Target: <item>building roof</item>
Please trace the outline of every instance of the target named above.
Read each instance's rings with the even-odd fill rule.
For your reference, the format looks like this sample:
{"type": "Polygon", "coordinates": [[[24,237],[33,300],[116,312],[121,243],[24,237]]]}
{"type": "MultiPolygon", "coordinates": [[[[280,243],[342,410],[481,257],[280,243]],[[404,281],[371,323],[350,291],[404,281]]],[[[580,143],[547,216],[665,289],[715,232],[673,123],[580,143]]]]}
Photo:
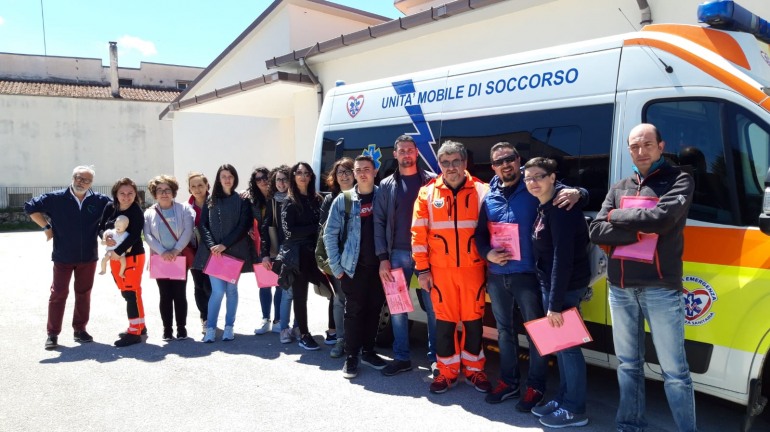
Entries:
{"type": "MultiPolygon", "coordinates": [[[[43,82],[5,80],[0,80],[0,94],[7,95],[46,96],[97,99],[116,99],[112,96],[110,86],[90,84],[43,82]]],[[[120,99],[128,101],[171,103],[182,91],[170,89],[156,89],[133,87],[119,87],[120,99]]]]}

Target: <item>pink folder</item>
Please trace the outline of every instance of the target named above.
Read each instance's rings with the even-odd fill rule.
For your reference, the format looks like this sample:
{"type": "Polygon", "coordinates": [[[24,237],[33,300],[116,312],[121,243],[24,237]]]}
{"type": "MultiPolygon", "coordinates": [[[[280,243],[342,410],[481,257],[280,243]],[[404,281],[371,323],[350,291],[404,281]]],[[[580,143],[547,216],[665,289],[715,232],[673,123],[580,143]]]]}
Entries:
{"type": "Polygon", "coordinates": [[[550,325],[547,318],[543,318],[527,322],[524,325],[539,353],[543,356],[592,341],[591,336],[587,330],[578,310],[574,307],[562,312],[564,322],[562,326],[557,328],[550,325]]]}
{"type": "Polygon", "coordinates": [[[395,314],[412,312],[414,310],[412,302],[409,294],[409,290],[405,280],[404,274],[401,268],[391,269],[390,271],[395,281],[393,282],[389,282],[382,280],[388,306],[391,314],[395,314]]]}
{"type": "Polygon", "coordinates": [[[203,272],[208,275],[215,277],[229,283],[235,284],[239,281],[240,274],[244,261],[225,254],[221,254],[218,256],[214,254],[211,254],[207,262],[203,272]]]}
{"type": "Polygon", "coordinates": [[[518,261],[521,259],[519,237],[518,224],[513,223],[495,222],[489,222],[488,226],[490,234],[490,243],[493,248],[503,248],[513,256],[512,260],[518,261]]]}
{"type": "Polygon", "coordinates": [[[265,269],[261,263],[253,265],[254,271],[256,278],[258,288],[270,288],[274,286],[278,286],[278,280],[279,276],[271,270],[265,269]]]}
{"type": "MultiPolygon", "coordinates": [[[[648,263],[652,264],[657,245],[658,235],[650,233],[646,234],[639,233],[637,242],[627,245],[618,246],[613,250],[612,259],[626,259],[648,263]]],[[[620,204],[620,209],[631,208],[636,208],[649,209],[654,208],[658,202],[658,197],[632,196],[622,196],[620,204]]]]}
{"type": "Polygon", "coordinates": [[[161,255],[152,254],[150,258],[150,278],[155,279],[164,279],[185,280],[187,272],[186,267],[186,258],[181,255],[177,256],[173,261],[165,261],[161,255]]]}

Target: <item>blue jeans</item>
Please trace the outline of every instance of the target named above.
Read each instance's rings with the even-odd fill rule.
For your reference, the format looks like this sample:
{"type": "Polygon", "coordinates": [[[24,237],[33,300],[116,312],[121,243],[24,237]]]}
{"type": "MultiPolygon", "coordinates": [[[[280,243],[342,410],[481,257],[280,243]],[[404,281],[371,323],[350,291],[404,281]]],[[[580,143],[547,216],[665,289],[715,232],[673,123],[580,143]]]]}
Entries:
{"type": "Polygon", "coordinates": [[[281,310],[280,308],[283,288],[277,287],[272,288],[259,288],[259,297],[263,319],[270,319],[270,307],[272,302],[274,308],[275,316],[274,320],[279,322],[281,314],[281,310]],[[275,290],[274,294],[270,291],[275,290]]]}
{"type": "MultiPolygon", "coordinates": [[[[559,394],[553,399],[559,403],[559,407],[576,414],[583,414],[586,410],[587,381],[585,360],[580,345],[556,352],[558,364],[560,380],[559,394]]],[[[565,293],[562,311],[574,307],[578,307],[588,288],[576,290],[570,290],[565,293]]],[[[547,313],[547,308],[549,293],[543,293],[542,301],[544,306],[544,312],[547,313]]]]}
{"type": "MultiPolygon", "coordinates": [[[[501,275],[489,273],[487,283],[487,292],[490,297],[492,310],[496,323],[498,334],[498,344],[500,351],[500,371],[501,380],[509,386],[518,387],[520,383],[520,370],[518,364],[518,335],[514,328],[514,309],[517,304],[525,322],[543,317],[542,293],[537,279],[534,273],[517,273],[501,275]]],[[[547,359],[540,356],[531,339],[527,336],[530,345],[529,374],[527,380],[527,385],[544,393],[546,388],[547,364],[547,359]]]]}
{"type": "MultiPolygon", "coordinates": [[[[408,313],[396,314],[390,316],[394,336],[393,351],[395,360],[410,360],[409,341],[409,334],[408,313]]],[[[430,293],[420,289],[418,294],[422,296],[423,302],[427,316],[428,338],[428,351],[427,355],[430,362],[436,362],[436,321],[432,303],[430,293]]],[[[390,262],[392,268],[402,268],[406,282],[410,283],[414,270],[414,263],[411,252],[406,250],[395,249],[391,251],[390,262]]]]}
{"type": "MultiPolygon", "coordinates": [[[[280,329],[283,330],[289,327],[289,323],[291,315],[293,297],[293,293],[291,288],[285,289],[278,287],[283,292],[281,297],[280,310],[280,329]]],[[[293,324],[294,327],[297,327],[296,317],[293,324]]]]}
{"type": "Polygon", "coordinates": [[[207,324],[208,328],[216,328],[219,313],[222,301],[225,296],[227,297],[226,304],[225,326],[233,326],[234,324],[238,302],[238,296],[237,285],[226,282],[216,277],[210,276],[212,292],[209,299],[207,324]]]}
{"type": "Polygon", "coordinates": [[[641,431],[648,425],[645,416],[645,385],[644,366],[645,340],[644,319],[648,322],[664,380],[664,388],[671,412],[679,431],[688,432],[697,430],[693,386],[684,349],[684,300],[681,291],[655,287],[621,289],[610,284],[609,302],[613,326],[613,337],[616,356],[619,362],[617,372],[620,391],[620,398],[616,421],[618,430],[629,431],[641,431]]]}

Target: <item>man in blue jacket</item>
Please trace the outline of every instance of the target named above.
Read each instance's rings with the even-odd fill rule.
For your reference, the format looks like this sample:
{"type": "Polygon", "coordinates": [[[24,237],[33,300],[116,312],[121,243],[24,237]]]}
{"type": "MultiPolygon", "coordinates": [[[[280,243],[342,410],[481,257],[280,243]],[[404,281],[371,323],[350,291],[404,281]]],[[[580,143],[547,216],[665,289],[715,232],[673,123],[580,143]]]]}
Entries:
{"type": "MultiPolygon", "coordinates": [[[[411,228],[414,202],[421,187],[435,178],[435,174],[419,169],[417,165],[419,154],[413,139],[409,134],[397,137],[394,147],[394,156],[398,163],[398,170],[380,182],[380,191],[374,205],[375,237],[375,251],[380,261],[379,274],[384,280],[392,281],[391,268],[403,268],[405,279],[409,285],[414,269],[411,246],[411,228]]],[[[390,315],[394,337],[393,350],[395,359],[381,372],[386,376],[392,376],[412,369],[409,347],[409,338],[408,313],[390,315]]],[[[435,346],[435,317],[429,292],[420,291],[428,320],[428,356],[434,370],[433,365],[436,361],[435,346]]]]}
{"type": "MultiPolygon", "coordinates": [[[[513,145],[507,142],[500,142],[491,147],[490,156],[492,167],[496,174],[490,182],[490,190],[483,203],[476,232],[476,242],[479,253],[489,261],[488,270],[487,289],[497,326],[500,355],[501,378],[497,387],[485,397],[486,402],[494,404],[520,396],[520,373],[518,365],[518,335],[513,326],[514,306],[518,306],[524,321],[542,318],[544,313],[540,288],[535,272],[535,262],[532,247],[532,228],[537,215],[539,201],[527,191],[521,172],[521,158],[513,145]],[[515,260],[502,248],[492,248],[488,222],[500,222],[518,225],[520,260],[515,260]]],[[[547,360],[541,357],[530,340],[530,358],[526,392],[516,405],[516,409],[527,413],[542,400],[546,384],[547,360]]],[[[583,202],[587,202],[587,192],[575,189],[567,189],[554,199],[554,205],[571,207],[584,195],[583,202]]]]}
{"type": "Polygon", "coordinates": [[[105,206],[111,200],[106,196],[89,189],[94,179],[94,170],[87,166],[78,166],[73,171],[71,185],[67,188],[38,196],[25,203],[25,211],[33,221],[43,229],[47,241],[53,239],[52,260],[54,264],[53,279],[48,309],[47,334],[45,349],[52,350],[58,347],[58,336],[61,332],[66,302],[69,292],[69,283],[74,273],[75,307],[72,324],[74,331],[74,341],[82,343],[90,342],[94,339],[86,331],[90,310],[90,297],[98,258],[97,237],[98,225],[105,206]]]}

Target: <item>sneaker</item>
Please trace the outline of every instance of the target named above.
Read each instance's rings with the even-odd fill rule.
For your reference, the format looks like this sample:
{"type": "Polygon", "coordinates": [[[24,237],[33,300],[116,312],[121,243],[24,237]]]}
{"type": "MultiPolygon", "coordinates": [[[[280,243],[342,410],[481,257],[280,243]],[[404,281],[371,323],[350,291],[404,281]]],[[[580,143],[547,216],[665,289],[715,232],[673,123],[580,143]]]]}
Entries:
{"type": "Polygon", "coordinates": [[[294,339],[292,334],[292,330],[289,328],[287,328],[280,331],[280,342],[284,344],[291,343],[294,339]]]}
{"type": "Polygon", "coordinates": [[[443,375],[439,374],[433,381],[430,385],[429,389],[430,393],[439,394],[446,392],[450,388],[457,382],[457,378],[451,379],[443,375]]]}
{"type": "Polygon", "coordinates": [[[431,364],[430,368],[432,377],[435,378],[439,376],[440,372],[438,365],[436,361],[433,361],[431,364]]]}
{"type": "Polygon", "coordinates": [[[141,343],[142,339],[140,335],[131,334],[127,334],[113,343],[117,347],[124,347],[136,344],[141,343]]]}
{"type": "Polygon", "coordinates": [[[298,345],[306,350],[313,351],[321,349],[315,340],[314,340],[312,335],[308,333],[302,336],[299,341],[298,345]]]}
{"type": "Polygon", "coordinates": [[[381,371],[384,376],[393,376],[399,374],[397,373],[406,372],[412,370],[412,364],[410,360],[400,360],[396,359],[391,362],[381,371]]]}
{"type": "Polygon", "coordinates": [[[359,357],[350,355],[352,356],[348,356],[342,369],[343,377],[349,379],[355,378],[358,375],[359,357]]]}
{"type": "Polygon", "coordinates": [[[280,322],[279,320],[276,320],[272,322],[272,332],[277,333],[281,333],[280,322]]]}
{"type": "Polygon", "coordinates": [[[185,326],[177,326],[177,337],[175,337],[179,340],[184,340],[188,338],[188,334],[185,326]]]}
{"type": "Polygon", "coordinates": [[[216,333],[216,329],[214,328],[207,328],[204,337],[202,341],[205,343],[213,343],[215,340],[216,333]]]}
{"type": "Polygon", "coordinates": [[[201,320],[202,330],[202,334],[205,335],[207,331],[207,321],[205,320],[201,320]]]}
{"type": "MultiPolygon", "coordinates": [[[[145,326],[141,331],[141,336],[147,336],[147,329],[145,326]]],[[[129,334],[128,332],[122,332],[118,334],[119,338],[122,338],[129,334]]]]}
{"type": "Polygon", "coordinates": [[[74,340],[75,342],[84,343],[88,343],[93,341],[93,337],[84,330],[80,330],[82,331],[75,331],[74,334],[74,340]]]}
{"type": "Polygon", "coordinates": [[[45,345],[45,349],[48,350],[53,350],[57,348],[58,346],[58,337],[53,335],[49,335],[46,340],[45,345]]]}
{"type": "Polygon", "coordinates": [[[542,401],[543,397],[543,393],[542,392],[531,387],[527,387],[525,395],[518,401],[515,407],[518,411],[523,412],[531,412],[532,408],[542,401]]]}
{"type": "Polygon", "coordinates": [[[487,393],[491,391],[492,386],[486,375],[483,371],[476,371],[470,375],[466,376],[465,382],[470,385],[474,386],[475,390],[476,390],[482,393],[487,393]]]}
{"type": "Polygon", "coordinates": [[[162,340],[166,341],[170,341],[174,339],[173,335],[173,331],[171,327],[165,327],[163,333],[162,340]]]}
{"type": "Polygon", "coordinates": [[[302,337],[302,335],[298,327],[293,327],[291,331],[291,334],[295,341],[296,340],[300,340],[302,337]]]}
{"type": "Polygon", "coordinates": [[[336,333],[331,333],[328,331],[326,331],[326,337],[324,341],[324,344],[329,345],[335,345],[337,340],[337,336],[336,333]]]}
{"type": "Polygon", "coordinates": [[[336,342],[334,346],[330,351],[330,357],[333,358],[341,358],[344,353],[344,340],[340,338],[336,342]]]}
{"type": "Polygon", "coordinates": [[[234,331],[233,326],[225,326],[222,338],[223,341],[233,341],[234,339],[234,331]]]}
{"type": "Polygon", "coordinates": [[[387,366],[387,362],[383,359],[374,351],[363,352],[361,359],[361,363],[370,367],[377,370],[383,370],[387,366]]]}
{"type": "Polygon", "coordinates": [[[485,397],[485,402],[492,404],[497,404],[502,402],[508,399],[514,398],[518,398],[520,395],[520,390],[518,386],[511,386],[502,381],[499,381],[497,387],[490,393],[485,397]]]}
{"type": "Polygon", "coordinates": [[[539,404],[532,408],[531,413],[537,417],[541,417],[549,415],[556,411],[559,407],[559,402],[552,400],[544,404],[539,404]]]}
{"type": "Polygon", "coordinates": [[[269,319],[267,318],[263,318],[261,327],[258,328],[254,330],[254,334],[256,335],[260,335],[268,333],[271,329],[271,323],[269,319]]]}
{"type": "Polygon", "coordinates": [[[553,428],[574,427],[585,426],[588,422],[588,418],[586,414],[578,414],[572,413],[562,408],[559,408],[551,414],[541,417],[539,421],[542,425],[553,428]]]}

